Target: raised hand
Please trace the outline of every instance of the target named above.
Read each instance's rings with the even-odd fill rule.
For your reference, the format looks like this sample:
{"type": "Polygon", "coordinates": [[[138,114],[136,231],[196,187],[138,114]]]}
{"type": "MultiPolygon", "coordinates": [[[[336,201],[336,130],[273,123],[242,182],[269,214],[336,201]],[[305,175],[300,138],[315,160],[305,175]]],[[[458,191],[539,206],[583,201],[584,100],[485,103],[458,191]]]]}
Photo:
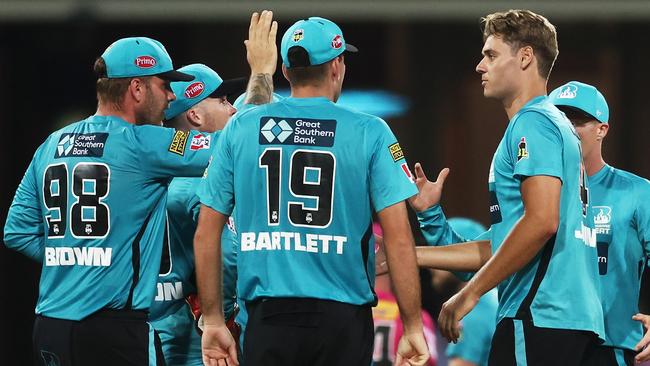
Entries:
{"type": "Polygon", "coordinates": [[[412,208],[417,212],[423,211],[439,203],[441,198],[444,183],[449,173],[449,168],[442,169],[438,176],[436,181],[434,182],[429,181],[422,168],[420,163],[415,163],[415,182],[418,189],[418,194],[412,197],[408,200],[412,208]]]}
{"type": "Polygon", "coordinates": [[[265,9],[260,15],[256,12],[252,14],[249,30],[249,35],[248,39],[244,41],[247,51],[247,59],[250,66],[252,74],[268,74],[272,76],[275,72],[278,58],[277,51],[276,38],[278,26],[277,22],[273,20],[273,12],[265,9]]]}

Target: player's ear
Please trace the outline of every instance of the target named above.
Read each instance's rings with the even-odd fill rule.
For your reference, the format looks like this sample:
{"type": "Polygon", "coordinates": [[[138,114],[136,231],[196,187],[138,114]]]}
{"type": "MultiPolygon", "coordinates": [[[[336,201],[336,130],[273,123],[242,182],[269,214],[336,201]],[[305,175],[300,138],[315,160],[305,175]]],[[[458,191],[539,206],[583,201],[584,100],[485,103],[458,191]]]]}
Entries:
{"type": "Polygon", "coordinates": [[[329,64],[329,74],[332,80],[339,82],[342,75],[343,70],[342,65],[342,59],[339,57],[335,57],[329,64]]]}
{"type": "Polygon", "coordinates": [[[533,48],[530,46],[526,46],[521,48],[520,49],[518,53],[519,54],[520,66],[522,70],[525,70],[532,65],[535,57],[533,48]]]}
{"type": "Polygon", "coordinates": [[[601,140],[607,135],[609,127],[609,125],[605,123],[599,123],[598,129],[597,132],[597,137],[601,140]]]}
{"type": "Polygon", "coordinates": [[[203,125],[203,120],[200,115],[195,108],[191,108],[185,112],[186,117],[187,121],[194,127],[197,128],[203,125]]]}
{"type": "Polygon", "coordinates": [[[285,67],[284,62],[281,67],[282,69],[282,73],[285,79],[289,82],[290,82],[289,78],[288,78],[286,66],[285,67]]]}
{"type": "Polygon", "coordinates": [[[127,92],[136,102],[140,103],[145,99],[147,86],[145,81],[140,78],[132,78],[130,82],[128,87],[127,92]]]}

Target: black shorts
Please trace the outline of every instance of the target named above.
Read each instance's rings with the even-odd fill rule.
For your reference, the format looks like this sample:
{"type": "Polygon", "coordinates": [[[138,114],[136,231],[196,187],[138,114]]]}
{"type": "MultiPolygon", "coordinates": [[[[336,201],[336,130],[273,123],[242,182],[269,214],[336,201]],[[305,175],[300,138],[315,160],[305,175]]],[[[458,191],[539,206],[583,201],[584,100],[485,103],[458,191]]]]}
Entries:
{"type": "Polygon", "coordinates": [[[148,322],[146,312],[119,310],[102,310],[80,321],[74,321],[47,317],[38,315],[34,323],[33,344],[34,357],[36,365],[51,366],[123,365],[135,366],[164,365],[164,360],[160,339],[148,322]]]}
{"type": "Polygon", "coordinates": [[[288,365],[301,366],[362,365],[371,365],[374,335],[374,330],[371,307],[367,305],[361,306],[326,300],[297,298],[275,298],[259,300],[247,303],[248,321],[245,332],[242,364],[246,366],[259,366],[288,365]]]}
{"type": "Polygon", "coordinates": [[[594,351],[588,359],[587,365],[592,366],[635,366],[634,362],[635,352],[631,350],[605,346],[595,347],[594,351]]]}
{"type": "Polygon", "coordinates": [[[584,366],[589,365],[598,343],[598,338],[593,332],[574,330],[534,327],[530,320],[522,320],[510,318],[505,318],[499,322],[493,336],[488,365],[495,366],[525,365],[530,366],[584,366]]]}

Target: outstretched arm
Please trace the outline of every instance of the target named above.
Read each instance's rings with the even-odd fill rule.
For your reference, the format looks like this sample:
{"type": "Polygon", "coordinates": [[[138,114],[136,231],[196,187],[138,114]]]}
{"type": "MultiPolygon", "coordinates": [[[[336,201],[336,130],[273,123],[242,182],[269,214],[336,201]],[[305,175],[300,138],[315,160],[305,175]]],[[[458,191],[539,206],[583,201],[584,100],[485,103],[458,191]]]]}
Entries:
{"type": "Polygon", "coordinates": [[[271,102],[273,91],[273,78],[277,65],[277,53],[276,38],[278,25],[276,21],[273,21],[273,11],[263,10],[261,15],[253,12],[249,29],[249,36],[248,40],[244,41],[247,51],[247,59],[251,69],[251,74],[246,93],[246,98],[244,104],[252,104],[259,105],[271,102]]]}

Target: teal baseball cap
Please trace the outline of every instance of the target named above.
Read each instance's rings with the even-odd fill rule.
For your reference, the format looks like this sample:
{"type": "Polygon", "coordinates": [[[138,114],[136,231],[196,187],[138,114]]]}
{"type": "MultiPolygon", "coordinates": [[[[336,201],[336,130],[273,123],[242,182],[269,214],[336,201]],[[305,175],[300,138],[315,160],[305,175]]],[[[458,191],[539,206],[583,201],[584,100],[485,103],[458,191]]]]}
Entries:
{"type": "Polygon", "coordinates": [[[486,228],[480,223],[474,220],[468,218],[460,217],[456,217],[448,219],[448,223],[453,230],[461,236],[466,239],[471,240],[477,237],[486,231],[486,228]]]}
{"type": "Polygon", "coordinates": [[[351,52],[357,52],[358,50],[355,46],[346,43],[341,30],[335,23],[327,19],[319,17],[311,17],[305,20],[301,20],[292,25],[285,33],[282,39],[281,46],[281,56],[284,64],[287,68],[296,67],[314,66],[323,64],[335,58],[346,51],[351,52]],[[289,51],[294,47],[302,47],[306,52],[309,58],[304,60],[289,62],[289,51]]]}
{"type": "Polygon", "coordinates": [[[171,102],[165,112],[165,119],[169,120],[186,111],[207,98],[213,97],[213,98],[226,96],[240,93],[246,89],[247,82],[247,78],[240,78],[224,80],[213,69],[203,64],[197,63],[182,67],[177,71],[190,75],[193,79],[190,81],[178,81],[170,83],[172,90],[176,96],[175,100],[171,102]]]}
{"type": "Polygon", "coordinates": [[[123,78],[145,76],[156,76],[169,81],[189,81],[193,80],[193,76],[174,70],[173,64],[170,56],[163,45],[159,41],[146,37],[130,37],[120,39],[116,41],[107,48],[101,56],[106,66],[106,74],[99,77],[116,78],[123,78]]]}
{"type": "Polygon", "coordinates": [[[571,81],[557,88],[550,93],[549,98],[554,105],[558,107],[569,107],[580,111],[589,115],[600,122],[607,124],[609,117],[609,110],[607,102],[601,92],[594,86],[584,83],[576,81],[571,81]]]}

